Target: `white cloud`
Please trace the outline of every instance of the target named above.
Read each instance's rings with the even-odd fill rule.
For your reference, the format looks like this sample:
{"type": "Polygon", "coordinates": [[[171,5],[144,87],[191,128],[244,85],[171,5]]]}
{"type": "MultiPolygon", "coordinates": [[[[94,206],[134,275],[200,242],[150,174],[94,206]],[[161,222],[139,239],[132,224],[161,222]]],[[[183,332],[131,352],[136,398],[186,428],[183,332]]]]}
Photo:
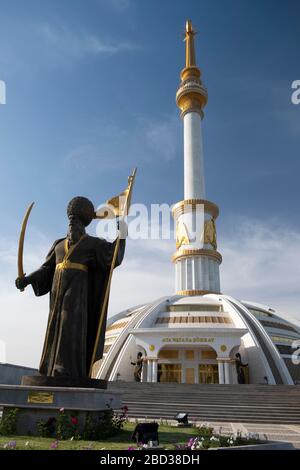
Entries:
{"type": "Polygon", "coordinates": [[[109,0],[110,4],[117,10],[123,12],[123,11],[128,9],[131,5],[132,4],[132,0],[109,0]]]}
{"type": "MultiPolygon", "coordinates": [[[[48,297],[35,298],[31,289],[27,289],[22,293],[17,290],[14,285],[15,278],[17,277],[17,249],[18,243],[17,238],[8,238],[0,237],[0,257],[1,261],[0,282],[0,340],[4,341],[6,348],[6,361],[12,363],[37,366],[42,347],[48,314],[48,297]]],[[[24,267],[28,273],[40,265],[51,245],[45,236],[40,233],[31,226],[31,231],[30,242],[25,241],[24,267]]]]}
{"type": "Polygon", "coordinates": [[[176,155],[178,151],[178,137],[180,127],[179,126],[179,121],[177,116],[175,116],[164,120],[151,122],[146,122],[144,130],[146,140],[150,148],[157,154],[161,154],[165,161],[169,161],[173,159],[176,155]]]}
{"type": "Polygon", "coordinates": [[[109,312],[110,315],[116,314],[122,310],[132,306],[152,301],[162,296],[173,293],[174,287],[174,277],[173,266],[170,260],[172,251],[174,250],[174,241],[158,241],[144,240],[142,241],[128,241],[126,255],[123,265],[115,270],[113,278],[109,312]],[[159,243],[160,249],[156,248],[159,243]]]}
{"type": "MultiPolygon", "coordinates": [[[[58,25],[54,26],[47,23],[43,23],[37,29],[38,33],[45,43],[52,48],[57,59],[65,59],[69,58],[74,59],[80,59],[88,55],[99,55],[103,54],[110,55],[125,51],[130,51],[138,49],[136,44],[126,40],[121,40],[103,39],[98,35],[89,33],[83,30],[73,30],[63,25],[58,25]]],[[[47,54],[49,54],[50,50],[47,50],[47,54]]]]}
{"type": "MultiPolygon", "coordinates": [[[[223,256],[223,263],[221,269],[221,282],[222,292],[232,295],[237,298],[250,300],[267,304],[290,316],[300,320],[300,312],[298,308],[300,297],[299,287],[300,271],[300,235],[292,229],[275,222],[263,222],[238,219],[219,238],[219,250],[223,256]]],[[[23,294],[15,290],[17,239],[2,239],[0,241],[1,270],[0,275],[0,339],[6,342],[7,361],[11,362],[37,366],[42,347],[48,314],[48,296],[36,298],[29,286],[23,294]]],[[[174,268],[170,259],[175,247],[174,240],[136,241],[128,240],[124,264],[114,272],[109,309],[110,315],[135,305],[154,300],[160,296],[172,294],[174,290],[174,268]]],[[[31,243],[27,242],[25,249],[25,266],[28,273],[40,265],[52,242],[31,227],[31,243]]]]}
{"type": "Polygon", "coordinates": [[[145,163],[152,163],[154,160],[168,162],[176,158],[178,151],[178,140],[180,121],[174,116],[158,116],[155,120],[147,119],[142,116],[135,116],[128,123],[126,128],[115,123],[99,122],[84,130],[80,129],[80,143],[75,145],[63,159],[63,164],[67,164],[69,168],[70,163],[78,169],[89,172],[101,163],[101,171],[105,170],[120,169],[122,164],[126,168],[140,165],[145,163]]]}
{"type": "Polygon", "coordinates": [[[73,66],[75,62],[86,58],[105,57],[127,52],[141,50],[141,45],[120,36],[117,30],[111,30],[106,34],[97,31],[93,32],[83,27],[77,26],[63,22],[29,21],[14,18],[13,21],[8,19],[2,23],[0,33],[1,54],[0,59],[0,67],[5,71],[7,79],[8,74],[24,73],[26,71],[35,72],[37,68],[52,68],[73,66]]]}
{"type": "Polygon", "coordinates": [[[236,297],[269,304],[287,314],[300,318],[300,311],[299,307],[300,295],[299,283],[300,277],[300,234],[289,227],[281,225],[279,221],[271,221],[264,223],[253,220],[240,219],[232,221],[231,228],[224,234],[222,242],[220,239],[219,248],[223,256],[223,262],[221,270],[221,284],[223,292],[232,294],[236,297]]]}
{"type": "Polygon", "coordinates": [[[99,160],[99,155],[97,154],[97,150],[95,146],[91,144],[84,145],[80,145],[69,152],[65,157],[64,161],[68,166],[74,167],[78,170],[89,170],[95,166],[99,160]]]}

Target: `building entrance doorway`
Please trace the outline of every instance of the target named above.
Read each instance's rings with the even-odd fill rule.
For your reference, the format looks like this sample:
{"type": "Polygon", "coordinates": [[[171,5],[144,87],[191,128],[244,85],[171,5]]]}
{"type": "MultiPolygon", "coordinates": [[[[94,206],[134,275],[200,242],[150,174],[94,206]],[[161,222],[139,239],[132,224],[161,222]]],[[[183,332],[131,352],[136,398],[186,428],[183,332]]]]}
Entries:
{"type": "Polygon", "coordinates": [[[157,376],[157,381],[166,383],[168,382],[194,384],[210,384],[219,383],[217,355],[216,351],[211,348],[206,346],[207,347],[189,348],[166,348],[162,348],[158,353],[157,376]]]}
{"type": "Polygon", "coordinates": [[[181,383],[182,381],[182,368],[181,364],[160,364],[160,377],[159,381],[162,382],[170,382],[181,383]]]}
{"type": "Polygon", "coordinates": [[[214,384],[214,383],[218,384],[219,382],[218,369],[218,365],[216,364],[200,364],[199,367],[199,383],[204,384],[214,384]]]}
{"type": "Polygon", "coordinates": [[[186,383],[192,384],[195,383],[195,368],[193,367],[187,367],[186,370],[186,383]]]}

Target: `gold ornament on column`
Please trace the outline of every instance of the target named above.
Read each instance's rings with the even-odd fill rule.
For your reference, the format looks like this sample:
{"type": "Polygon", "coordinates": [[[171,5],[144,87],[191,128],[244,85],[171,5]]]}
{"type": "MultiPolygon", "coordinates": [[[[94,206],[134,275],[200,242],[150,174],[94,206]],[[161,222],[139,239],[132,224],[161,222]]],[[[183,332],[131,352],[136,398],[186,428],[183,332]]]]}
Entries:
{"type": "Polygon", "coordinates": [[[203,109],[207,102],[207,89],[204,87],[200,78],[201,72],[196,63],[196,59],[194,39],[196,32],[193,28],[192,23],[189,19],[186,23],[185,39],[186,45],[186,62],[185,67],[181,72],[181,83],[176,95],[176,102],[181,111],[182,118],[186,112],[193,111],[198,111],[203,117],[203,109]]]}
{"type": "Polygon", "coordinates": [[[189,244],[190,242],[190,240],[188,234],[187,229],[185,225],[182,221],[178,220],[176,226],[176,249],[178,249],[183,245],[189,244]]]}
{"type": "Polygon", "coordinates": [[[186,68],[193,66],[196,66],[195,50],[194,41],[194,37],[197,33],[193,28],[191,20],[187,20],[186,23],[186,32],[185,36],[186,48],[186,68]]]}
{"type": "Polygon", "coordinates": [[[205,244],[210,244],[216,251],[217,247],[217,238],[215,222],[214,218],[211,218],[211,219],[204,222],[204,230],[202,236],[202,242],[205,244]]]}

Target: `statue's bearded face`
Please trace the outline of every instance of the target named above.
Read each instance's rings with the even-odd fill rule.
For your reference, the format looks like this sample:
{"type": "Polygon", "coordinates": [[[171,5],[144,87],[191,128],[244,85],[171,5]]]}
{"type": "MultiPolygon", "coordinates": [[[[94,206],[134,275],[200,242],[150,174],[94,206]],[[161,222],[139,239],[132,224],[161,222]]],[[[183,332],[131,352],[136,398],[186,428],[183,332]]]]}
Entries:
{"type": "Polygon", "coordinates": [[[70,201],[67,208],[67,215],[69,219],[69,223],[68,238],[71,243],[76,243],[85,233],[85,227],[89,225],[93,219],[95,214],[94,206],[91,201],[84,197],[78,196],[70,201]]]}
{"type": "Polygon", "coordinates": [[[81,236],[85,234],[85,226],[83,222],[76,215],[70,214],[69,217],[69,221],[68,238],[71,243],[76,243],[81,237],[81,236]]]}

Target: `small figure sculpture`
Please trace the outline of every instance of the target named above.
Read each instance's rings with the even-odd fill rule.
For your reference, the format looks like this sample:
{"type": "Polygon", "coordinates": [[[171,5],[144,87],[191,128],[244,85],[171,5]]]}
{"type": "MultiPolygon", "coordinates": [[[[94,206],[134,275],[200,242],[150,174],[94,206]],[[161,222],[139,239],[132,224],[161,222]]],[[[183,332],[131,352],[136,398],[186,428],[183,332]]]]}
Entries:
{"type": "Polygon", "coordinates": [[[238,382],[240,384],[245,384],[246,382],[244,368],[248,366],[248,364],[243,364],[241,358],[241,356],[238,352],[235,356],[236,358],[235,362],[237,374],[238,382]]]}
{"type": "Polygon", "coordinates": [[[161,377],[163,374],[162,365],[160,364],[158,364],[157,377],[157,382],[160,382],[161,381],[161,377]]]}
{"type": "Polygon", "coordinates": [[[142,353],[140,352],[138,352],[136,362],[130,362],[132,363],[130,364],[135,366],[134,373],[134,377],[135,381],[140,382],[141,382],[142,371],[143,367],[143,360],[142,353]]]}

